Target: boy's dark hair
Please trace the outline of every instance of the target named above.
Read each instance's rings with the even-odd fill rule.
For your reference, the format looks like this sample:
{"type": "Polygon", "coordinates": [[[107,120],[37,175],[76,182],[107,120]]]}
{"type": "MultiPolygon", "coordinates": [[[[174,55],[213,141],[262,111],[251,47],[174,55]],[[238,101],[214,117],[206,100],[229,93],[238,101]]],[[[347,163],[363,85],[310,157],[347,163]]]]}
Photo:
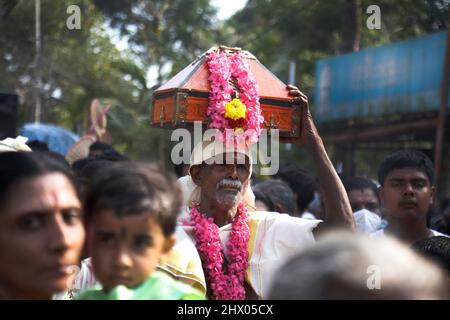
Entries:
{"type": "Polygon", "coordinates": [[[395,152],[387,156],[382,162],[379,168],[378,175],[378,179],[381,186],[383,186],[386,177],[392,170],[397,169],[410,168],[414,168],[426,174],[432,186],[434,183],[434,172],[433,165],[429,157],[423,153],[417,150],[409,149],[403,149],[395,152]]]}
{"type": "Polygon", "coordinates": [[[148,212],[159,223],[164,234],[167,237],[174,233],[176,225],[176,220],[182,204],[181,192],[176,185],[173,177],[162,174],[162,170],[155,165],[132,162],[116,162],[100,170],[93,180],[88,186],[85,199],[86,224],[89,224],[93,216],[103,210],[110,210],[118,216],[148,212]]]}
{"type": "Polygon", "coordinates": [[[307,171],[298,167],[293,164],[288,164],[282,167],[278,173],[277,177],[287,182],[290,187],[295,194],[297,194],[297,206],[300,212],[302,212],[306,210],[309,204],[314,198],[314,192],[318,189],[317,184],[314,176],[307,171]]]}
{"type": "Polygon", "coordinates": [[[12,185],[23,179],[32,178],[45,174],[58,173],[65,175],[75,188],[75,184],[72,173],[68,164],[64,161],[52,154],[45,152],[6,152],[0,154],[0,204],[2,203],[12,185]]]}
{"type": "Polygon", "coordinates": [[[263,192],[259,190],[252,190],[254,194],[255,198],[255,201],[258,200],[263,202],[267,207],[269,211],[273,211],[275,210],[273,205],[271,202],[269,197],[263,192]]]}
{"type": "Polygon", "coordinates": [[[56,152],[52,151],[37,151],[34,153],[41,154],[39,155],[45,154],[49,157],[54,159],[56,161],[60,162],[62,166],[64,166],[67,170],[72,172],[73,173],[72,171],[69,163],[64,156],[56,152]]]}
{"type": "Polygon", "coordinates": [[[344,185],[347,192],[348,193],[353,190],[358,190],[371,189],[374,193],[374,194],[378,199],[378,192],[376,184],[371,180],[368,178],[358,176],[354,176],[343,180],[344,185]]]}
{"type": "Polygon", "coordinates": [[[79,170],[80,171],[75,172],[75,179],[80,197],[83,201],[86,193],[86,190],[91,183],[99,172],[101,172],[105,168],[113,164],[114,162],[103,160],[92,160],[79,170]]]}
{"type": "Polygon", "coordinates": [[[129,159],[125,156],[121,154],[111,145],[99,141],[95,141],[89,148],[89,157],[93,158],[92,157],[92,152],[95,151],[101,151],[101,153],[100,154],[95,156],[96,161],[97,160],[119,161],[125,161],[129,159]]]}
{"type": "Polygon", "coordinates": [[[446,270],[448,275],[450,276],[450,238],[443,236],[437,236],[425,239],[424,239],[417,242],[412,245],[413,250],[421,254],[425,257],[428,258],[436,263],[446,270]]]}
{"type": "Polygon", "coordinates": [[[109,144],[98,141],[97,141],[90,145],[89,149],[90,151],[94,150],[98,150],[105,151],[116,150],[109,144]]]}
{"type": "Polygon", "coordinates": [[[78,176],[86,166],[95,161],[94,159],[87,157],[88,158],[84,158],[74,161],[76,162],[73,162],[71,167],[76,177],[77,176],[78,176]]]}
{"type": "Polygon", "coordinates": [[[128,161],[129,159],[125,156],[119,153],[115,150],[107,150],[102,153],[102,154],[95,157],[95,160],[101,160],[114,162],[121,161],[128,161]]]}
{"type": "Polygon", "coordinates": [[[294,215],[296,210],[296,206],[294,194],[292,190],[287,183],[281,180],[271,179],[259,183],[254,186],[254,191],[258,192],[262,192],[269,200],[269,210],[276,211],[276,204],[284,208],[286,212],[282,212],[287,214],[294,215]]]}

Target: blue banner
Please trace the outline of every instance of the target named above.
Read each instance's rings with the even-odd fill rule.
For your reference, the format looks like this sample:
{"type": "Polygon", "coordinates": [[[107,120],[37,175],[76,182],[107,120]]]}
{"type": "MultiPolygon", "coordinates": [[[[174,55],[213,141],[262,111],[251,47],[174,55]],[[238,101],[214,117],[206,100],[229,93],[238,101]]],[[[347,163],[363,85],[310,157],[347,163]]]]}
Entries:
{"type": "Polygon", "coordinates": [[[318,61],[316,67],[315,102],[314,116],[317,122],[329,122],[353,119],[374,118],[431,111],[437,111],[439,107],[440,91],[443,74],[445,49],[447,32],[440,32],[425,37],[374,48],[365,49],[359,52],[344,55],[318,61]]]}

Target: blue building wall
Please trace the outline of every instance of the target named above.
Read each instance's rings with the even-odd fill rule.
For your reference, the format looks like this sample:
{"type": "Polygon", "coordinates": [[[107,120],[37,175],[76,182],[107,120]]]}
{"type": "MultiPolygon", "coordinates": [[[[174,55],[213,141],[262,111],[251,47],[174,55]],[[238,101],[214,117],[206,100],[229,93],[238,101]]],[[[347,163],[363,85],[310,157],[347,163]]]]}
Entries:
{"type": "Polygon", "coordinates": [[[344,55],[318,61],[316,68],[315,101],[315,109],[314,116],[317,122],[331,122],[352,119],[372,118],[437,110],[439,109],[440,90],[443,74],[444,58],[447,33],[441,32],[420,38],[379,47],[366,49],[359,52],[344,55]]]}

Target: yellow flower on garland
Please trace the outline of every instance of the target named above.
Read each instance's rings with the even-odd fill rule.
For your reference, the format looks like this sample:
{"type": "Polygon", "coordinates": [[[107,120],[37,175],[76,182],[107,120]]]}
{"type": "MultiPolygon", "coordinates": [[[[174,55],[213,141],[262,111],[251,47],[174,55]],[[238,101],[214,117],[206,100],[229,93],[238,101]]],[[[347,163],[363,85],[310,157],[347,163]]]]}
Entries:
{"type": "Polygon", "coordinates": [[[235,98],[232,101],[227,103],[225,107],[225,117],[234,120],[245,119],[246,115],[246,107],[239,99],[235,98]]]}

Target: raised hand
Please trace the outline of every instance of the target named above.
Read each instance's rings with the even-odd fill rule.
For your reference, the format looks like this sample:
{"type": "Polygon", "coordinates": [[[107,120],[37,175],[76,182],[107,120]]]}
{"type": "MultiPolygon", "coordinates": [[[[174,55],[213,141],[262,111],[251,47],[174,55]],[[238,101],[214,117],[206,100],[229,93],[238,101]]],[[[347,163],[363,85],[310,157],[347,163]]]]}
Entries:
{"type": "Polygon", "coordinates": [[[281,142],[286,143],[291,143],[309,149],[316,145],[318,143],[322,143],[321,139],[319,135],[313,120],[312,115],[309,109],[308,97],[304,94],[295,86],[291,85],[287,85],[287,90],[289,91],[289,95],[293,97],[294,104],[300,105],[301,109],[301,125],[300,123],[301,131],[299,137],[291,138],[280,138],[281,142]]]}

